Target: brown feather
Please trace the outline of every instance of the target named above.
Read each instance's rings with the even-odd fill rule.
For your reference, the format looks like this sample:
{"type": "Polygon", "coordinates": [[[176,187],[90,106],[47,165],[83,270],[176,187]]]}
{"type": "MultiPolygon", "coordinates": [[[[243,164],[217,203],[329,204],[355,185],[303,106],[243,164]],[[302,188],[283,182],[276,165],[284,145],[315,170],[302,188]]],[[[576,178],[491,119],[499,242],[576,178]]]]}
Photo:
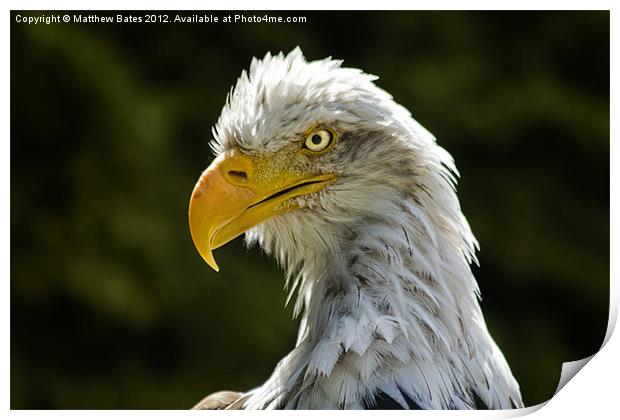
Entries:
{"type": "Polygon", "coordinates": [[[218,410],[243,409],[242,405],[249,396],[250,395],[232,391],[221,391],[214,393],[207,396],[194,406],[192,409],[197,410],[218,410]]]}

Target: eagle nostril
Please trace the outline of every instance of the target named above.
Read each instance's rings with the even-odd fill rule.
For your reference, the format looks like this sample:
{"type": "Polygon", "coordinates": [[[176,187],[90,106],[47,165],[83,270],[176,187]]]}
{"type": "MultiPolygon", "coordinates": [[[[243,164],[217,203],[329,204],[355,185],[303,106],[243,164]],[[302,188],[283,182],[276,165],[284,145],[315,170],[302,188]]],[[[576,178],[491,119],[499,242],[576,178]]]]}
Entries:
{"type": "Polygon", "coordinates": [[[247,173],[244,171],[242,171],[231,170],[227,172],[227,176],[229,180],[235,183],[247,183],[248,177],[247,173]]]}

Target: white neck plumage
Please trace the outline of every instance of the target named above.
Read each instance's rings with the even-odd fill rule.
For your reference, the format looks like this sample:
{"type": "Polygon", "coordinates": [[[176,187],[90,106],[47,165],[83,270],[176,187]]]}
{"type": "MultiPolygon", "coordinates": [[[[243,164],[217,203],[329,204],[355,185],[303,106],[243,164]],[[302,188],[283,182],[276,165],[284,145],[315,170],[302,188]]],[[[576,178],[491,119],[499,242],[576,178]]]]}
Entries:
{"type": "Polygon", "coordinates": [[[329,261],[329,266],[304,264],[293,283],[293,289],[298,289],[299,299],[295,309],[303,311],[297,345],[278,365],[271,378],[253,392],[245,406],[249,408],[368,408],[389,402],[403,407],[428,409],[509,408],[522,405],[518,387],[501,353],[488,333],[477,299],[478,288],[469,266],[475,241],[453,195],[449,195],[439,209],[432,198],[409,199],[387,218],[370,218],[351,230],[352,234],[338,242],[341,249],[324,248],[333,254],[326,258],[314,258],[314,261],[329,261]]]}

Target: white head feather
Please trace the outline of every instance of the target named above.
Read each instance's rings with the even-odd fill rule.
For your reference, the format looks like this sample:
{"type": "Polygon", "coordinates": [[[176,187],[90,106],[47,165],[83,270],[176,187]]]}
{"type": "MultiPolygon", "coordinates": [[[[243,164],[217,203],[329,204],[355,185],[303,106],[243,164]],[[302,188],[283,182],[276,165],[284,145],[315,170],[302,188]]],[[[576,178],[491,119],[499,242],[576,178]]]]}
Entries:
{"type": "Polygon", "coordinates": [[[415,406],[432,409],[451,408],[473,408],[482,403],[490,408],[509,408],[522,405],[519,389],[503,356],[488,332],[478,302],[479,290],[469,264],[475,260],[476,241],[462,212],[455,191],[457,171],[451,156],[435,142],[435,138],[411,117],[409,112],[373,83],[376,78],[357,69],[341,67],[341,61],[326,59],[307,63],[298,47],[287,55],[266,56],[261,60],[253,59],[248,73],[244,71],[230,95],[214,130],[213,149],[218,155],[236,146],[251,154],[275,154],[315,123],[332,125],[340,134],[336,147],[317,162],[321,169],[338,174],[338,182],[311,196],[297,199],[301,209],[270,219],[245,233],[248,244],[257,243],[268,253],[274,255],[286,270],[291,294],[297,291],[296,314],[302,314],[297,346],[280,362],[266,383],[251,392],[246,408],[362,408],[372,404],[377,395],[386,395],[404,407],[415,406]]]}

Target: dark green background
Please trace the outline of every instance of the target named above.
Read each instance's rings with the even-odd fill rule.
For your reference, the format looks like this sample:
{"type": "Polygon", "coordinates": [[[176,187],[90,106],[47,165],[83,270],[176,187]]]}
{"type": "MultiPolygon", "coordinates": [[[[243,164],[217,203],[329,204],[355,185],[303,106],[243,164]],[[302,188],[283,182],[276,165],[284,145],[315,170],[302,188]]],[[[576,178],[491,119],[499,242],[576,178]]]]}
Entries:
{"type": "Polygon", "coordinates": [[[562,362],[587,357],[601,346],[608,314],[609,259],[609,12],[390,12],[293,13],[309,18],[306,24],[79,24],[27,25],[15,23],[15,12],[11,14],[11,408],[188,408],[209,392],[221,389],[247,390],[265,381],[277,361],[294,345],[296,326],[284,304],[283,276],[274,263],[254,249],[247,252],[239,239],[216,252],[222,273],[212,272],[194,250],[187,228],[187,202],[197,177],[212,159],[207,142],[228,90],[253,57],[301,46],[309,60],[331,55],[381,77],[378,82],[425,125],[453,155],[462,174],[459,191],[462,206],[481,245],[480,268],[476,268],[488,325],[511,365],[528,406],[548,399],[556,388],[562,362]]]}

